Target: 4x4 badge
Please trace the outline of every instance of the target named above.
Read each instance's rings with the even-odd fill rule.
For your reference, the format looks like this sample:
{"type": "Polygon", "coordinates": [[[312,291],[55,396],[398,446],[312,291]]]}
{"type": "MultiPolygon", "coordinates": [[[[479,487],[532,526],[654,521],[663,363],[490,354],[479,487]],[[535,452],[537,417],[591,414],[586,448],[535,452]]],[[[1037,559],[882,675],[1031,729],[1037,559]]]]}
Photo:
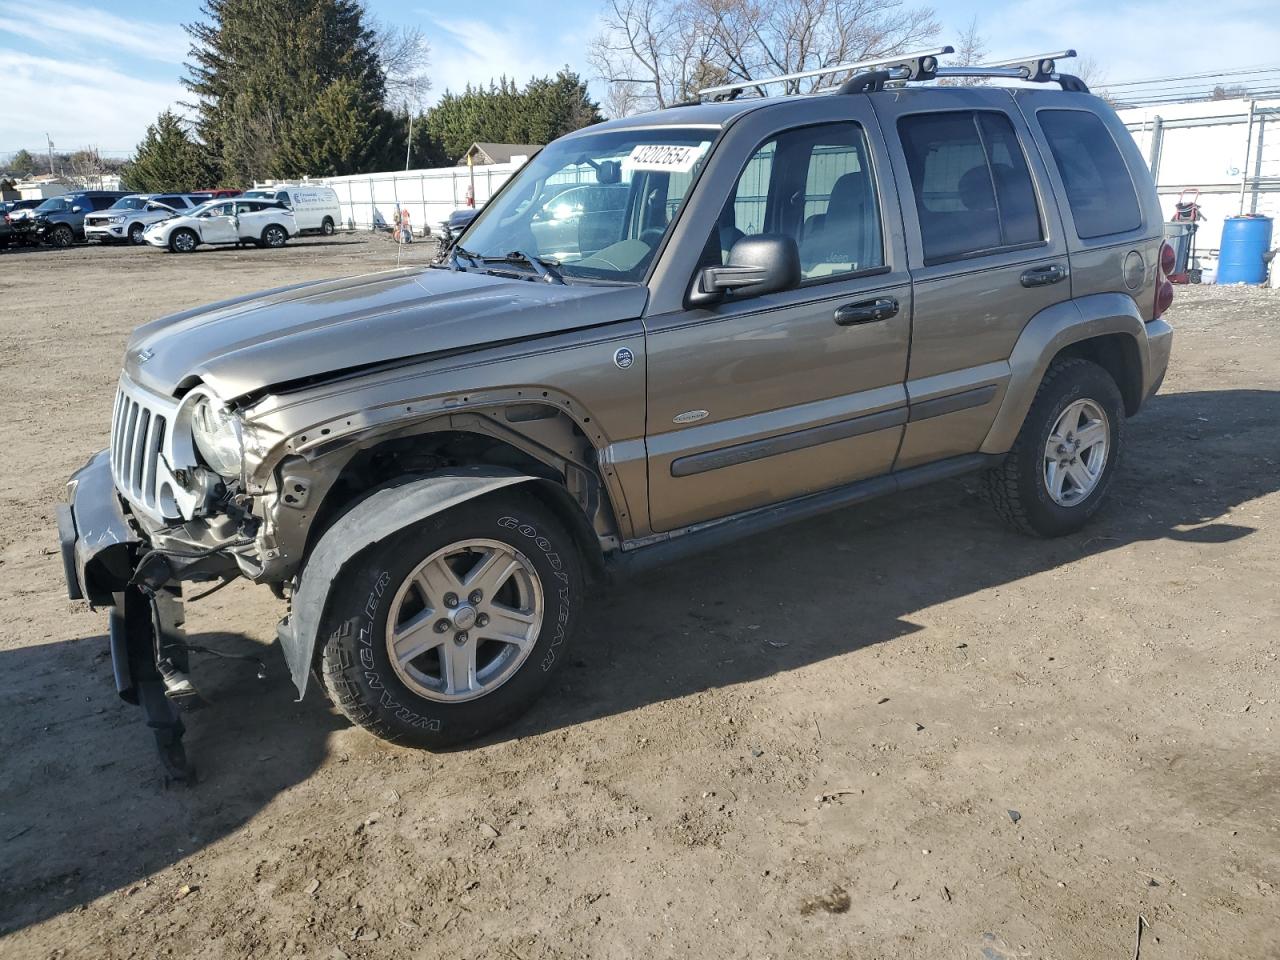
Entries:
{"type": "Polygon", "coordinates": [[[155,356],[154,350],[147,348],[143,348],[135,354],[136,363],[141,364],[146,362],[155,356]]]}
{"type": "Polygon", "coordinates": [[[628,348],[623,347],[616,350],[613,358],[616,365],[621,369],[625,369],[631,366],[634,361],[634,353],[628,348]]]}

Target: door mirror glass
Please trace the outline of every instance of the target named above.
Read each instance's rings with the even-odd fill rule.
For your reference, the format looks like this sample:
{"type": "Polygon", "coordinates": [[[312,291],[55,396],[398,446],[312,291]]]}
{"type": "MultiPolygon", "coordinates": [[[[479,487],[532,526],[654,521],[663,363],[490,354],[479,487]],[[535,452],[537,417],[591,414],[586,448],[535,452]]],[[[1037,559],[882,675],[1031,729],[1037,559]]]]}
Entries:
{"type": "Polygon", "coordinates": [[[691,305],[704,305],[718,302],[731,293],[752,296],[783,291],[798,286],[802,277],[799,249],[794,237],[775,234],[762,234],[739,239],[731,248],[725,265],[707,267],[699,273],[689,297],[691,305]]]}

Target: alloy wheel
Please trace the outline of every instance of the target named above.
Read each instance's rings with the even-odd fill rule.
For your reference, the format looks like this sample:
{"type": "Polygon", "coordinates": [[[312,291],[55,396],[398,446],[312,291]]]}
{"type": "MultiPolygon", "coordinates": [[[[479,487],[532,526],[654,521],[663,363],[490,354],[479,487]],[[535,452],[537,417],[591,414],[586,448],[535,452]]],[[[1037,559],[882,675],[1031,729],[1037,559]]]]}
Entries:
{"type": "Polygon", "coordinates": [[[475,539],[457,542],[436,551],[410,572],[399,588],[390,606],[386,628],[386,642],[389,659],[399,679],[414,693],[432,701],[457,702],[483,697],[511,678],[523,664],[537,641],[545,610],[541,580],[529,559],[507,544],[495,540],[475,539]]]}
{"type": "Polygon", "coordinates": [[[1045,444],[1043,477],[1046,489],[1054,502],[1063,507],[1073,506],[1088,498],[1103,477],[1110,446],[1110,425],[1106,414],[1101,405],[1089,398],[1073,401],[1060,415],[1045,444]]]}

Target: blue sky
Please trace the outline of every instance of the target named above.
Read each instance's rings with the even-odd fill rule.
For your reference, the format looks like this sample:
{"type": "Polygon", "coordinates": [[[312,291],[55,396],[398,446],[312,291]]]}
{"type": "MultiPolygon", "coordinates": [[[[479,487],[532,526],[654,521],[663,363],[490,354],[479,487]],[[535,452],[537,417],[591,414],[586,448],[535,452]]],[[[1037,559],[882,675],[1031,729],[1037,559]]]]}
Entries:
{"type": "MultiPolygon", "coordinates": [[[[59,150],[93,145],[107,154],[130,152],[156,114],[185,95],[179,83],[188,43],[180,25],[198,17],[199,0],[0,0],[0,156],[22,147],[42,147],[47,132],[59,150]]],[[[1211,4],[1163,0],[959,0],[933,3],[947,39],[958,35],[976,13],[992,59],[1072,46],[1096,60],[1106,80],[1117,81],[1280,61],[1280,28],[1273,1],[1225,0],[1211,4]]],[[[433,94],[505,73],[519,80],[553,72],[566,63],[588,76],[585,48],[597,29],[601,0],[489,0],[471,5],[420,0],[369,0],[369,11],[386,23],[419,25],[432,43],[433,94]]]]}

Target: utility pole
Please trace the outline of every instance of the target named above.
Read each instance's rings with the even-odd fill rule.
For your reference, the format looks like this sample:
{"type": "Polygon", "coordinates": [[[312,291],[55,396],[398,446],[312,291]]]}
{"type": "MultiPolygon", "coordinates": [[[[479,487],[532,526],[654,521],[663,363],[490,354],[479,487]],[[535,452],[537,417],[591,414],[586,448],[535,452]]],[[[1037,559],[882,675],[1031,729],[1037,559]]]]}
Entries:
{"type": "Polygon", "coordinates": [[[406,157],[405,170],[410,170],[410,156],[412,144],[413,126],[413,110],[416,104],[416,95],[417,81],[415,77],[413,82],[412,93],[407,106],[407,111],[409,114],[408,133],[408,137],[406,145],[406,157]]]}
{"type": "Polygon", "coordinates": [[[50,175],[55,175],[53,156],[54,144],[46,131],[46,137],[48,153],[48,158],[50,175]]]}

